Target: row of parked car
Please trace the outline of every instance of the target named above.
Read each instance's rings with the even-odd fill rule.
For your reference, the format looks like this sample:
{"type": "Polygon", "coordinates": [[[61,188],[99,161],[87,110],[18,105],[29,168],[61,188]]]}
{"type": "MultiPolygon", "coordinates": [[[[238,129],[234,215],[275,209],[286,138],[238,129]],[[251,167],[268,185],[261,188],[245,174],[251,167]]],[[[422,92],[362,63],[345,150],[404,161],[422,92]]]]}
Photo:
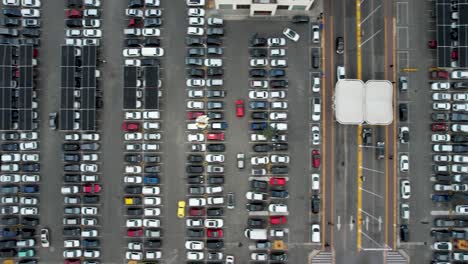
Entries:
{"type": "Polygon", "coordinates": [[[288,62],[286,54],[287,48],[286,38],[280,37],[272,37],[266,38],[255,34],[250,41],[250,54],[249,87],[248,94],[249,98],[250,128],[252,132],[250,139],[253,143],[252,147],[253,153],[250,159],[251,166],[250,189],[245,195],[247,201],[246,208],[249,214],[245,236],[254,242],[250,256],[251,261],[286,261],[288,257],[285,244],[287,217],[289,213],[286,200],[289,196],[287,186],[290,157],[287,153],[288,147],[288,113],[287,90],[289,85],[286,73],[288,62]]]}
{"type": "Polygon", "coordinates": [[[465,229],[468,225],[464,218],[468,213],[467,195],[468,191],[468,147],[468,123],[468,85],[468,71],[456,69],[451,71],[441,70],[430,72],[433,108],[431,129],[433,133],[431,137],[433,154],[433,181],[434,181],[432,198],[433,202],[442,204],[450,211],[451,217],[445,217],[441,216],[434,219],[433,227],[431,234],[435,241],[431,247],[434,251],[433,260],[441,262],[468,261],[468,233],[465,229]]]}
{"type": "MultiPolygon", "coordinates": [[[[38,132],[29,131],[31,132],[2,132],[1,137],[0,162],[0,209],[1,223],[2,227],[0,231],[0,258],[19,258],[19,263],[37,263],[35,258],[37,257],[36,251],[39,244],[35,236],[37,228],[39,224],[39,198],[40,174],[38,132]]],[[[48,236],[46,241],[40,243],[44,247],[48,247],[48,236]]],[[[48,231],[44,229],[44,233],[48,231]]]]}
{"type": "Polygon", "coordinates": [[[186,90],[188,99],[187,104],[187,138],[190,152],[187,156],[187,163],[186,167],[188,200],[179,202],[178,217],[183,218],[185,214],[185,205],[188,205],[186,224],[186,239],[185,244],[187,261],[200,260],[208,260],[212,263],[234,263],[234,257],[223,253],[225,232],[223,217],[225,213],[226,203],[228,209],[234,208],[234,193],[230,192],[226,195],[224,184],[225,164],[226,159],[224,140],[228,125],[224,120],[225,97],[228,91],[224,89],[223,49],[224,19],[217,17],[205,17],[205,0],[187,0],[188,23],[186,40],[187,50],[186,64],[187,70],[186,90]]]}
{"type": "Polygon", "coordinates": [[[4,0],[2,14],[3,12],[4,17],[0,19],[0,27],[1,44],[9,44],[13,45],[28,44],[38,46],[39,44],[39,38],[41,33],[40,28],[41,24],[40,19],[41,14],[40,10],[41,4],[41,0],[4,0]]]}
{"type": "Polygon", "coordinates": [[[67,28],[65,34],[66,35],[65,42],[66,45],[82,46],[87,45],[92,45],[99,46],[102,35],[101,24],[101,4],[100,0],[71,0],[67,2],[67,8],[65,11],[65,24],[67,28]]]}
{"type": "Polygon", "coordinates": [[[99,133],[72,133],[70,134],[65,134],[62,146],[62,157],[64,174],[61,192],[64,198],[63,235],[64,239],[63,244],[63,257],[66,263],[74,263],[78,262],[82,259],[81,263],[92,264],[96,264],[101,256],[99,234],[100,216],[100,194],[102,190],[102,186],[100,183],[100,172],[99,168],[100,156],[99,150],[100,146],[99,140],[101,138],[99,133]]]}

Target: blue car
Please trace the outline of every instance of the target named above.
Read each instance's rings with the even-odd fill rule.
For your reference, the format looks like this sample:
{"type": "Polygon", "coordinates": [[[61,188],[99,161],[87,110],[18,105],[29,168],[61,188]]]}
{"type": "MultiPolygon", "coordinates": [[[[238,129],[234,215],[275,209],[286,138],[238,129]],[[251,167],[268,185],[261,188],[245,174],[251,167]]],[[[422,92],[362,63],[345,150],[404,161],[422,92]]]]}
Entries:
{"type": "Polygon", "coordinates": [[[35,193],[39,192],[39,186],[37,185],[24,185],[26,186],[21,186],[21,192],[26,193],[35,193]]]}
{"type": "Polygon", "coordinates": [[[251,130],[263,130],[267,128],[267,123],[265,122],[253,122],[249,125],[251,126],[251,130]]]}
{"type": "Polygon", "coordinates": [[[0,232],[0,237],[15,237],[19,235],[19,231],[18,230],[12,231],[11,229],[7,228],[3,228],[0,232]]]}
{"type": "Polygon", "coordinates": [[[447,202],[451,201],[452,197],[451,195],[432,195],[432,200],[435,202],[447,202]]]}
{"type": "Polygon", "coordinates": [[[252,109],[267,109],[269,104],[268,103],[267,101],[252,101],[249,103],[249,107],[252,109]]]}
{"type": "Polygon", "coordinates": [[[228,124],[225,122],[215,122],[211,123],[211,129],[216,130],[224,130],[228,128],[228,124]]]}
{"type": "Polygon", "coordinates": [[[285,70],[279,69],[271,69],[269,72],[270,77],[282,77],[286,75],[286,74],[285,70]]]}
{"type": "Polygon", "coordinates": [[[144,176],[144,184],[158,184],[160,183],[159,178],[160,177],[154,176],[144,176]]]}

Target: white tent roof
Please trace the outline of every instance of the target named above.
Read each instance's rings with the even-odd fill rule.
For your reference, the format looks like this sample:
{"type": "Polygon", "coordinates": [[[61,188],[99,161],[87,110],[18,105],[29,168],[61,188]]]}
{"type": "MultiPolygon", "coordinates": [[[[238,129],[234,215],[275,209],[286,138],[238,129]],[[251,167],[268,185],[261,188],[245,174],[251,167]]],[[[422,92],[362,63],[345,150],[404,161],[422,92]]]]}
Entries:
{"type": "Polygon", "coordinates": [[[344,124],[361,124],[365,122],[374,125],[387,125],[392,123],[393,119],[393,87],[391,82],[384,80],[370,80],[365,84],[360,80],[349,80],[348,79],[338,81],[335,88],[335,114],[337,122],[344,124]]]}

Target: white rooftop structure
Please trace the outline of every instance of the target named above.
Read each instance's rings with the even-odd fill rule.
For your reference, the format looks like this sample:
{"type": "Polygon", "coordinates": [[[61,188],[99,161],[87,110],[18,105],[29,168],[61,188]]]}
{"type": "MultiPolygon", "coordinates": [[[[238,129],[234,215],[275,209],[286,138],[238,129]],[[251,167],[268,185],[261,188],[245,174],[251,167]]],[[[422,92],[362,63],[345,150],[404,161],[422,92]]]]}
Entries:
{"type": "Polygon", "coordinates": [[[342,124],[354,124],[356,125],[364,123],[375,125],[387,125],[392,123],[393,119],[393,87],[392,83],[386,80],[372,80],[368,81],[364,84],[361,80],[345,79],[337,82],[335,89],[335,96],[334,100],[335,112],[335,116],[337,121],[342,124]]]}

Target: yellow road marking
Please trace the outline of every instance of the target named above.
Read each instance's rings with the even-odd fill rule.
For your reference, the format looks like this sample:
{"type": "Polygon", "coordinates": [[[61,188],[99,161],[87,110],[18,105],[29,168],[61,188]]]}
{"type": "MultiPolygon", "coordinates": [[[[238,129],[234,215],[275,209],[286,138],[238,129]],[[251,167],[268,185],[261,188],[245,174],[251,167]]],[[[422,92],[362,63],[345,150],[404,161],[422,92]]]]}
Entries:
{"type": "MultiPolygon", "coordinates": [[[[393,222],[393,235],[394,233],[393,247],[391,248],[395,249],[397,240],[397,230],[396,226],[397,220],[397,168],[397,160],[393,158],[394,166],[394,195],[393,222]]],[[[393,46],[393,64],[395,65],[393,68],[393,78],[396,83],[397,78],[397,74],[396,70],[397,66],[396,55],[396,19],[394,16],[392,20],[393,46]]],[[[394,153],[397,149],[397,143],[395,139],[397,129],[396,122],[397,121],[393,122],[394,134],[394,153]]],[[[394,104],[394,119],[397,113],[396,108],[396,104],[394,104]]],[[[394,100],[396,100],[396,86],[394,89],[394,100]]]]}
{"type": "MultiPolygon", "coordinates": [[[[388,175],[388,161],[386,161],[385,164],[385,223],[388,223],[388,206],[389,202],[388,195],[389,195],[388,190],[389,187],[388,182],[389,182],[388,175]]],[[[388,59],[387,54],[386,52],[388,48],[387,41],[387,19],[388,18],[384,17],[384,75],[386,79],[388,72],[388,59]]],[[[388,127],[386,127],[385,132],[385,136],[386,152],[387,158],[388,156],[388,127]]],[[[388,238],[388,224],[385,224],[385,240],[387,244],[389,243],[388,238]]],[[[386,262],[386,259],[384,259],[384,262],[386,262]]]]}
{"type": "MultiPolygon", "coordinates": [[[[331,140],[330,138],[331,144],[331,164],[332,164],[329,177],[331,181],[331,187],[330,191],[332,195],[331,194],[330,213],[331,211],[330,217],[330,221],[334,223],[334,156],[334,123],[332,117],[331,126],[331,140]]],[[[329,47],[330,53],[331,76],[327,76],[333,82],[335,74],[334,68],[334,49],[331,47],[329,47]]],[[[334,246],[334,230],[333,225],[330,229],[330,244],[333,250],[334,246]]],[[[330,27],[330,38],[332,44],[333,42],[333,29],[334,25],[331,20],[330,27]]],[[[334,88],[332,85],[330,92],[332,99],[334,96],[334,88]]]]}
{"type": "MultiPolygon", "coordinates": [[[[323,75],[321,76],[322,90],[322,108],[321,110],[323,114],[321,124],[322,122],[322,156],[323,158],[321,174],[322,184],[322,210],[326,210],[326,161],[327,163],[326,154],[326,143],[327,135],[326,122],[325,99],[326,99],[325,95],[326,87],[325,76],[323,75]]],[[[324,54],[325,46],[325,40],[324,36],[326,36],[326,32],[325,27],[323,27],[322,34],[322,40],[321,44],[322,54],[322,72],[325,72],[325,58],[324,54]]],[[[322,225],[321,230],[324,230],[321,234],[322,250],[325,250],[325,233],[324,231],[326,227],[325,223],[326,223],[325,214],[326,213],[322,212],[322,225]]],[[[325,18],[323,18],[323,24],[325,24],[325,18]]]]}
{"type": "MultiPolygon", "coordinates": [[[[362,146],[362,138],[361,134],[362,130],[362,125],[358,125],[357,138],[358,145],[357,150],[357,181],[358,185],[357,192],[357,237],[356,242],[357,250],[361,252],[362,240],[362,224],[361,226],[362,220],[361,210],[362,208],[362,178],[360,177],[362,174],[362,148],[359,146],[362,146]]],[[[357,52],[357,79],[362,79],[362,66],[361,42],[361,19],[360,0],[356,0],[356,30],[357,52]]]]}

